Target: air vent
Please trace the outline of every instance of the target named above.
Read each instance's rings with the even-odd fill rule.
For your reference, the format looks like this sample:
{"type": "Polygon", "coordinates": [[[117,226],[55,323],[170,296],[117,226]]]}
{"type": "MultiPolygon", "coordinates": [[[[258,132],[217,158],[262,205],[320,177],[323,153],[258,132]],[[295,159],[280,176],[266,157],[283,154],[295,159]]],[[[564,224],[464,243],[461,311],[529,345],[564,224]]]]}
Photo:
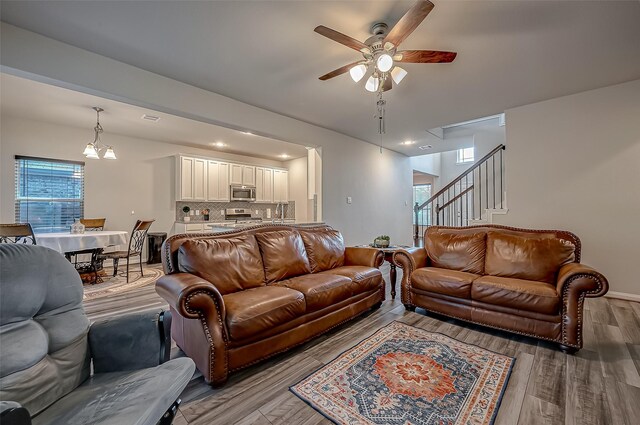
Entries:
{"type": "Polygon", "coordinates": [[[161,117],[155,116],[144,114],[141,118],[141,119],[153,122],[157,122],[161,119],[159,118],[161,117]]]}
{"type": "Polygon", "coordinates": [[[417,147],[422,150],[425,150],[432,149],[432,145],[425,145],[417,147]]]}

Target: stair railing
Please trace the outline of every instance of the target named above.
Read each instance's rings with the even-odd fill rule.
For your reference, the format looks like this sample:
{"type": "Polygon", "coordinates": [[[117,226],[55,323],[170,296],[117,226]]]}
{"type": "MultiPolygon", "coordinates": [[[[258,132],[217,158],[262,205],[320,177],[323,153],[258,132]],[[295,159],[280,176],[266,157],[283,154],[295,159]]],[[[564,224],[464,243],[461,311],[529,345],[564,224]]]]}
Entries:
{"type": "Polygon", "coordinates": [[[504,200],[504,169],[503,152],[506,148],[502,143],[494,149],[420,205],[416,203],[414,207],[415,224],[414,243],[418,246],[421,232],[433,224],[458,227],[467,226],[471,220],[482,220],[486,215],[485,211],[489,209],[503,208],[504,200]]]}

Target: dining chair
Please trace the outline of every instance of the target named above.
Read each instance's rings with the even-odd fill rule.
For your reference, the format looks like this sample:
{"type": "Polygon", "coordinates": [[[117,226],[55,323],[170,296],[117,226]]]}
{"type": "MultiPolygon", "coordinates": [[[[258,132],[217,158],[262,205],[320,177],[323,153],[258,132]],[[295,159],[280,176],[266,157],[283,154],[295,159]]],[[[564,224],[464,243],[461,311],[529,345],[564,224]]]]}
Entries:
{"type": "MultiPolygon", "coordinates": [[[[101,251],[102,250],[90,249],[82,250],[64,253],[68,260],[74,264],[74,266],[83,277],[85,273],[89,273],[93,275],[92,284],[95,284],[101,281],[100,277],[98,275],[98,271],[102,269],[102,263],[98,257],[101,251]],[[90,261],[79,261],[81,255],[91,255],[90,261]]],[[[81,218],[79,221],[84,225],[86,231],[103,231],[106,222],[106,218],[81,218]]],[[[83,256],[83,260],[87,260],[87,258],[83,256]]]]}
{"type": "Polygon", "coordinates": [[[14,224],[0,224],[0,243],[31,243],[32,245],[36,245],[36,239],[32,227],[29,223],[16,223],[14,224]]]}
{"type": "Polygon", "coordinates": [[[140,260],[140,269],[141,277],[143,277],[142,260],[142,252],[145,239],[148,231],[151,225],[155,220],[142,221],[138,219],[132,231],[127,251],[119,251],[109,252],[101,254],[99,258],[103,259],[112,259],[113,261],[114,272],[113,276],[117,275],[119,260],[126,258],[127,262],[126,267],[126,282],[129,283],[129,269],[130,259],[137,256],[140,260]]]}
{"type": "Polygon", "coordinates": [[[87,231],[103,231],[106,222],[106,218],[93,218],[89,219],[87,218],[83,218],[79,220],[85,227],[86,232],[87,231]]]}

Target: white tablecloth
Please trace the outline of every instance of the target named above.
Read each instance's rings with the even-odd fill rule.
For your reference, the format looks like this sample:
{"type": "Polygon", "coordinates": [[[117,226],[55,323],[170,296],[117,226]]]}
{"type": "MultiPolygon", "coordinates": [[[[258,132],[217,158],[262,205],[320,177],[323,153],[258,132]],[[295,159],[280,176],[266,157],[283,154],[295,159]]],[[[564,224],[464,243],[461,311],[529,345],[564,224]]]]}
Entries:
{"type": "Polygon", "coordinates": [[[83,234],[59,233],[50,233],[36,234],[36,241],[37,245],[47,247],[63,253],[83,250],[88,249],[104,248],[115,245],[125,245],[126,250],[127,238],[128,231],[87,231],[83,234]]]}

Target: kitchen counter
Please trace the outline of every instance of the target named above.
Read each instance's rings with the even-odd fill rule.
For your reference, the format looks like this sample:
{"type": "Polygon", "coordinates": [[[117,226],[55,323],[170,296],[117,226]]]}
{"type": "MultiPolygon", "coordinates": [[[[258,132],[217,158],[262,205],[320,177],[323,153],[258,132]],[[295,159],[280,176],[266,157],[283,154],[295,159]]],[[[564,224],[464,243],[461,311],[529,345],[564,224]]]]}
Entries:
{"type": "Polygon", "coordinates": [[[258,222],[245,222],[237,223],[229,221],[191,221],[186,223],[182,221],[175,221],[175,233],[195,233],[222,232],[237,229],[241,229],[258,225],[282,224],[287,225],[304,227],[309,226],[321,225],[326,223],[320,221],[316,221],[289,219],[285,219],[284,223],[277,222],[273,222],[269,219],[265,219],[264,221],[258,222]]]}

